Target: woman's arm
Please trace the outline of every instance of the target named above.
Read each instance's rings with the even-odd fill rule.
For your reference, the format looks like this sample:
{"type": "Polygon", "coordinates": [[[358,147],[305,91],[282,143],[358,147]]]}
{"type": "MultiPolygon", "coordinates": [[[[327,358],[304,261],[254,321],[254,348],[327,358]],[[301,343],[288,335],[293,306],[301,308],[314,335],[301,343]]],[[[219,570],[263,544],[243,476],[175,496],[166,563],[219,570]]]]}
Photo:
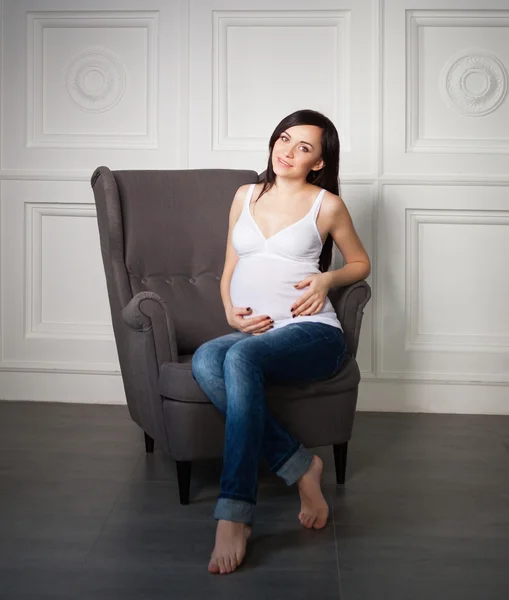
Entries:
{"type": "Polygon", "coordinates": [[[356,231],[347,207],[341,198],[328,192],[330,196],[328,204],[328,217],[330,221],[329,231],[336,245],[340,250],[346,262],[345,267],[324,273],[329,287],[342,286],[367,278],[371,271],[371,265],[369,257],[356,231]]]}
{"type": "Polygon", "coordinates": [[[338,196],[327,191],[324,196],[322,204],[325,221],[329,223],[328,230],[337,246],[340,250],[347,264],[339,269],[311,275],[294,285],[298,289],[308,288],[291,306],[292,316],[315,314],[321,310],[327,297],[329,289],[338,286],[345,286],[368,277],[371,271],[371,263],[368,255],[354,227],[350,214],[343,200],[338,196]]]}
{"type": "Polygon", "coordinates": [[[232,275],[239,258],[231,242],[231,237],[233,228],[241,214],[244,200],[250,184],[246,184],[239,187],[232,202],[229,215],[229,226],[227,240],[225,261],[220,283],[220,288],[221,296],[227,318],[232,308],[232,304],[230,296],[230,286],[232,275]]]}

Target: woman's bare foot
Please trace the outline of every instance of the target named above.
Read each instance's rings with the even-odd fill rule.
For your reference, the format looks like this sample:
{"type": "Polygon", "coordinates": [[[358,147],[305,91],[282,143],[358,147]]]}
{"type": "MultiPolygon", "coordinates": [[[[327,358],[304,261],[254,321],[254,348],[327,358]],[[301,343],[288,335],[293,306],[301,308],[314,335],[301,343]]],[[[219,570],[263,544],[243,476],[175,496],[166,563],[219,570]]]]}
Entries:
{"type": "Polygon", "coordinates": [[[246,552],[246,545],[252,529],[251,526],[242,523],[224,520],[218,520],[215,545],[208,567],[208,572],[216,574],[232,573],[241,564],[246,552]]]}
{"type": "Polygon", "coordinates": [[[326,525],[329,512],[329,507],[322,493],[320,483],[323,466],[323,462],[318,456],[314,455],[313,460],[309,468],[306,472],[298,481],[298,487],[301,500],[301,511],[299,514],[299,521],[304,527],[309,528],[321,529],[326,525]]]}

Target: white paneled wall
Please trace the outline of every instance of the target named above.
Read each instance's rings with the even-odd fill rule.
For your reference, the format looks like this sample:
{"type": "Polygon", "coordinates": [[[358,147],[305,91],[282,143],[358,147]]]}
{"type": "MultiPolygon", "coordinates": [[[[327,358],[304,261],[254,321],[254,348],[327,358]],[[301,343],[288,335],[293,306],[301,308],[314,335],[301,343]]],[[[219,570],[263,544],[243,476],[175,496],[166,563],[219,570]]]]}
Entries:
{"type": "Polygon", "coordinates": [[[377,22],[377,5],[371,0],[358,0],[351,2],[323,0],[311,7],[307,0],[274,0],[270,1],[224,0],[220,2],[190,1],[190,36],[189,158],[191,168],[206,164],[212,167],[224,167],[225,163],[241,168],[247,165],[260,171],[266,167],[268,155],[268,140],[277,123],[286,115],[298,109],[311,108],[323,112],[332,119],[338,130],[341,146],[341,171],[353,177],[366,176],[373,179],[376,167],[376,132],[375,117],[377,22]]]}
{"type": "MultiPolygon", "coordinates": [[[[99,164],[115,169],[243,168],[263,171],[267,165],[269,136],[285,114],[307,107],[326,113],[337,126],[341,144],[341,193],[374,266],[369,281],[374,294],[364,314],[358,358],[362,374],[359,409],[446,412],[509,413],[509,271],[504,264],[509,251],[509,6],[506,0],[449,0],[446,7],[439,0],[270,0],[153,0],[106,0],[1,0],[0,287],[0,398],[115,403],[125,402],[110,319],[90,177],[99,164]]],[[[336,251],[334,267],[342,266],[341,255],[336,251]]]]}
{"type": "Polygon", "coordinates": [[[509,351],[509,312],[506,305],[509,292],[509,273],[502,268],[503,257],[509,254],[509,211],[503,209],[508,203],[507,188],[498,186],[385,185],[380,203],[379,238],[379,269],[383,276],[379,285],[379,300],[382,318],[379,324],[380,345],[378,371],[383,377],[468,382],[472,381],[509,383],[508,355],[509,351]]]}
{"type": "Polygon", "coordinates": [[[3,56],[2,100],[3,114],[1,161],[2,175],[52,176],[57,180],[63,175],[82,178],[103,163],[113,169],[185,167],[187,162],[187,134],[182,104],[186,105],[187,58],[182,55],[186,46],[187,32],[185,2],[157,0],[147,11],[146,3],[136,0],[117,0],[106,3],[96,0],[2,0],[2,48],[3,56]]]}
{"type": "Polygon", "coordinates": [[[2,275],[2,367],[7,368],[41,368],[64,370],[68,368],[96,372],[119,370],[109,312],[105,277],[100,255],[99,239],[95,214],[95,206],[90,204],[89,185],[84,182],[14,181],[2,181],[1,271],[2,275]]]}

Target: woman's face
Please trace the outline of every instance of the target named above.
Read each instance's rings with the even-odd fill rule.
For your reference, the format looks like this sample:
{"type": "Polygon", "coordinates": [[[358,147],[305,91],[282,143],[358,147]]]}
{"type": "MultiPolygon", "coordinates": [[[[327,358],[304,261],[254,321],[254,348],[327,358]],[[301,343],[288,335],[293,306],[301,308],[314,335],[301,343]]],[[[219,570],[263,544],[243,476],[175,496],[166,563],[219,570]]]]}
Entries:
{"type": "Polygon", "coordinates": [[[274,145],[272,155],[272,166],[276,175],[285,177],[298,178],[306,178],[310,170],[318,170],[324,166],[324,162],[321,158],[321,142],[322,130],[320,127],[312,125],[301,125],[288,128],[281,133],[274,145]]]}

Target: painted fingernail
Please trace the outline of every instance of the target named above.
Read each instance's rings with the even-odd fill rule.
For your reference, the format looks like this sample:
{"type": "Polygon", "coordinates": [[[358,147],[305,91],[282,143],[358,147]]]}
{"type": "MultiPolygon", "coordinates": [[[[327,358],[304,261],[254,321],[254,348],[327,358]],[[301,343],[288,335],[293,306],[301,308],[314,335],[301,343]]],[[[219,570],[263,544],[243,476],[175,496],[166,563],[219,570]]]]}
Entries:
{"type": "Polygon", "coordinates": [[[294,318],[298,315],[293,314],[292,317],[294,318]]]}

